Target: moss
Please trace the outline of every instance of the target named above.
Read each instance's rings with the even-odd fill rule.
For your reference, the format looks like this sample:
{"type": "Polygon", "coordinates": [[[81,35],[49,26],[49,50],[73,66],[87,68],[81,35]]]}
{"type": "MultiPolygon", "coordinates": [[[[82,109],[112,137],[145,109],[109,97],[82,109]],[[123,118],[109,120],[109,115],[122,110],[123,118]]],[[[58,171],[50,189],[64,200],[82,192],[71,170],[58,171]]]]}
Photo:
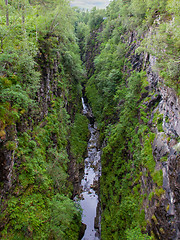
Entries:
{"type": "Polygon", "coordinates": [[[147,198],[147,194],[146,192],[143,196],[144,200],[145,199],[147,198]]]}
{"type": "Polygon", "coordinates": [[[161,163],[162,162],[166,162],[168,160],[168,156],[164,156],[160,158],[161,163]]]}
{"type": "Polygon", "coordinates": [[[161,170],[157,171],[155,171],[155,172],[151,174],[153,180],[159,187],[163,185],[163,171],[161,170]]]}
{"type": "Polygon", "coordinates": [[[169,117],[167,115],[165,118],[166,123],[169,123],[169,117]]]}
{"type": "Polygon", "coordinates": [[[5,130],[1,129],[0,132],[0,138],[4,139],[3,138],[7,135],[6,134],[5,130]]]}
{"type": "Polygon", "coordinates": [[[142,81],[142,87],[144,87],[144,88],[149,86],[149,83],[146,76],[145,75],[142,81]]]}
{"type": "Polygon", "coordinates": [[[152,198],[153,198],[155,194],[153,191],[149,194],[148,199],[150,202],[152,198]]]}
{"type": "Polygon", "coordinates": [[[157,189],[155,190],[155,194],[157,197],[161,197],[165,192],[166,191],[162,188],[157,189]]]}
{"type": "Polygon", "coordinates": [[[152,142],[154,141],[155,135],[155,134],[150,132],[149,134],[144,136],[143,138],[144,144],[144,148],[142,150],[143,164],[144,162],[145,167],[147,167],[147,169],[151,172],[149,173],[153,173],[156,165],[156,163],[153,156],[152,149],[152,142]]]}
{"type": "Polygon", "coordinates": [[[15,141],[8,141],[5,146],[6,146],[6,149],[11,150],[11,151],[16,149],[17,145],[15,141]]]}
{"type": "Polygon", "coordinates": [[[153,122],[156,126],[159,132],[163,132],[164,131],[162,126],[163,120],[163,114],[160,114],[159,111],[155,111],[157,112],[155,113],[153,118],[153,122]]]}
{"type": "Polygon", "coordinates": [[[170,207],[169,203],[166,207],[166,211],[168,212],[170,207]]]}
{"type": "Polygon", "coordinates": [[[158,221],[155,215],[153,214],[151,218],[155,223],[156,224],[158,224],[158,221]]]}

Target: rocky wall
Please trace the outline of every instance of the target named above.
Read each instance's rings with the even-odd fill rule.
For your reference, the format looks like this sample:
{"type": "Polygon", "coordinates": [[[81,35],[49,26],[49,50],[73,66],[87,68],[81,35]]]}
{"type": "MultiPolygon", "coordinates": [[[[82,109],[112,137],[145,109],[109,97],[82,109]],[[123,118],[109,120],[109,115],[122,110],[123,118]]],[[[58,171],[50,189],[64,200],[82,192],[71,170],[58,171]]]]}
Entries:
{"type": "MultiPolygon", "coordinates": [[[[135,53],[140,44],[137,40],[136,33],[132,31],[128,41],[130,50],[127,55],[131,62],[133,70],[139,71],[143,70],[146,71],[147,79],[149,83],[148,92],[150,99],[145,103],[147,107],[147,115],[150,115],[148,125],[155,134],[155,138],[152,146],[154,159],[156,163],[155,170],[157,171],[162,170],[163,174],[163,189],[160,194],[154,194],[152,198],[145,198],[144,200],[143,207],[145,211],[145,217],[148,223],[147,227],[148,233],[156,238],[154,239],[166,240],[175,240],[180,239],[180,190],[180,145],[179,141],[180,133],[180,102],[175,90],[169,87],[165,84],[163,79],[159,77],[158,73],[153,71],[153,68],[156,62],[156,58],[148,53],[142,53],[139,55],[135,53]],[[159,130],[157,123],[153,123],[153,117],[158,114],[163,119],[159,124],[162,126],[159,130]]],[[[141,193],[149,195],[159,187],[157,185],[153,180],[149,173],[148,176],[142,176],[141,183],[141,193]]],[[[147,173],[148,171],[145,167],[141,170],[147,173]]]]}

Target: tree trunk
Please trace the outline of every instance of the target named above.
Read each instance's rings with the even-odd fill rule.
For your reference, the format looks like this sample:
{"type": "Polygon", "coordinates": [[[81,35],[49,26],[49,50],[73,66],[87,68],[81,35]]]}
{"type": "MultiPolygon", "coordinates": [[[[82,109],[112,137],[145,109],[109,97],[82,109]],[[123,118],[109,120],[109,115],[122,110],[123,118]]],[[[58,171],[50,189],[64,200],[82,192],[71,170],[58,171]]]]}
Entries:
{"type": "Polygon", "coordinates": [[[26,8],[25,1],[22,1],[21,7],[22,15],[22,29],[24,33],[26,32],[25,23],[25,18],[26,8]]]}
{"type": "Polygon", "coordinates": [[[25,20],[25,5],[23,3],[22,8],[22,22],[24,26],[25,20]]]}
{"type": "Polygon", "coordinates": [[[8,0],[5,0],[6,8],[6,25],[9,26],[9,17],[8,4],[8,0]]]}

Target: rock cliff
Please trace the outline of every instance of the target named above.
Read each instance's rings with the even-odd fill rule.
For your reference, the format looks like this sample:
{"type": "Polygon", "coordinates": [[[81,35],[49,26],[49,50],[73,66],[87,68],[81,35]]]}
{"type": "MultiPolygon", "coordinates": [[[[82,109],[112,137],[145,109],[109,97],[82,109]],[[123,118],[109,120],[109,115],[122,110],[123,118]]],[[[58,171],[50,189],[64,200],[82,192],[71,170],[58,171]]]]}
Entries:
{"type": "MultiPolygon", "coordinates": [[[[118,40],[114,40],[117,32],[119,25],[113,22],[111,26],[108,21],[104,23],[102,28],[95,31],[103,38],[107,30],[106,25],[110,26],[113,34],[109,33],[110,37],[106,39],[106,44],[98,45],[95,32],[91,33],[91,36],[96,43],[95,51],[97,56],[89,56],[90,49],[95,49],[89,44],[87,47],[86,61],[90,62],[95,70],[89,72],[89,79],[87,82],[87,94],[94,112],[95,116],[99,122],[100,131],[106,145],[103,150],[102,159],[101,195],[102,201],[102,239],[110,238],[118,233],[121,238],[125,238],[123,231],[131,226],[133,220],[128,218],[128,214],[133,214],[134,210],[129,212],[130,204],[127,199],[132,193],[132,201],[139,201],[137,209],[140,205],[138,221],[144,213],[146,224],[142,228],[142,233],[147,233],[155,239],[166,240],[176,240],[180,238],[179,226],[180,214],[180,196],[179,192],[180,186],[179,176],[180,172],[180,148],[179,144],[180,130],[180,103],[178,92],[172,87],[168,86],[167,82],[160,74],[156,67],[158,59],[151,51],[147,51],[148,46],[141,51],[138,51],[144,43],[145,39],[148,45],[154,26],[149,28],[140,37],[136,30],[121,33],[118,40]],[[120,70],[123,74],[124,84],[121,75],[112,75],[120,70]],[[144,72],[140,85],[138,86],[138,77],[144,72]],[[113,86],[118,89],[115,96],[113,86]],[[133,171],[137,173],[133,176],[133,171]],[[126,202],[128,207],[124,207],[126,202]],[[113,99],[119,99],[117,102],[113,99]],[[127,210],[126,214],[122,212],[127,210]],[[114,78],[116,82],[114,85],[114,78]]],[[[115,20],[118,22],[120,17],[115,20]]]]}
{"type": "MultiPolygon", "coordinates": [[[[156,239],[180,239],[179,225],[180,215],[180,196],[179,192],[180,186],[179,176],[180,172],[180,150],[179,146],[180,128],[180,101],[175,90],[167,86],[162,78],[157,74],[159,73],[153,71],[154,66],[156,63],[156,58],[149,54],[141,54],[139,55],[135,54],[135,50],[139,47],[138,44],[134,44],[136,34],[132,31],[129,43],[131,51],[129,54],[133,69],[137,71],[144,70],[147,74],[147,80],[149,84],[148,89],[148,94],[144,96],[151,98],[149,100],[145,99],[147,118],[149,118],[148,124],[155,136],[152,146],[153,157],[155,161],[155,170],[157,171],[162,170],[163,174],[163,183],[162,187],[164,191],[160,194],[155,195],[150,199],[144,199],[145,216],[148,223],[147,227],[149,234],[153,233],[156,239]],[[153,119],[156,114],[160,116],[157,122],[153,122],[153,119]],[[156,125],[162,126],[160,128],[156,125]]],[[[142,193],[148,195],[156,189],[157,185],[150,176],[146,177],[142,177],[142,193]]],[[[148,169],[141,169],[146,172],[148,169]]]]}

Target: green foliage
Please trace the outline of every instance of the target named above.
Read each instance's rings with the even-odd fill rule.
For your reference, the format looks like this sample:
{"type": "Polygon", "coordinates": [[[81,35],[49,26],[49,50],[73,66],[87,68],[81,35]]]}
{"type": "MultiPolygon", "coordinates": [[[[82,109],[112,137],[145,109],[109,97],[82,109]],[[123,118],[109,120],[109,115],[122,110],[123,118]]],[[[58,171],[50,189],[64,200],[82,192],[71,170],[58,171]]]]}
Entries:
{"type": "MultiPolygon", "coordinates": [[[[164,192],[162,188],[163,180],[163,172],[155,170],[156,163],[153,157],[152,146],[155,136],[151,131],[149,126],[150,114],[147,104],[151,97],[147,90],[148,84],[145,71],[133,71],[136,67],[131,65],[135,44],[140,46],[136,53],[147,52],[154,56],[156,60],[154,69],[164,80],[167,85],[179,91],[179,51],[180,47],[179,14],[179,5],[177,0],[162,1],[140,0],[112,0],[106,11],[95,8],[88,12],[78,10],[74,11],[69,7],[68,1],[47,0],[41,1],[9,1],[8,6],[1,0],[0,18],[0,137],[3,142],[8,136],[8,126],[15,125],[17,132],[17,142],[13,139],[6,142],[6,150],[13,152],[15,161],[15,188],[8,197],[7,206],[3,213],[2,222],[6,220],[6,225],[2,233],[2,239],[78,239],[81,211],[70,198],[72,186],[68,181],[68,173],[69,153],[77,162],[81,163],[85,152],[88,133],[88,120],[80,113],[81,109],[80,100],[82,88],[80,83],[85,82],[84,78],[85,74],[82,67],[79,52],[83,61],[87,61],[92,68],[88,73],[88,79],[86,85],[86,92],[101,133],[101,140],[105,140],[106,144],[102,156],[101,196],[102,208],[102,239],[151,239],[141,230],[146,227],[145,214],[143,210],[143,199],[147,197],[147,193],[142,194],[141,185],[141,177],[149,176],[157,187],[152,190],[147,200],[151,201],[153,197],[160,198],[164,192]],[[79,40],[80,51],[75,39],[73,21],[75,25],[76,36],[79,40]],[[147,98],[143,100],[143,94],[148,94],[147,98]],[[150,27],[151,33],[145,34],[150,27]]],[[[159,132],[163,132],[163,116],[156,111],[153,118],[153,124],[159,132]]]]}
{"type": "Polygon", "coordinates": [[[162,128],[163,118],[163,114],[160,114],[159,111],[156,111],[153,118],[153,123],[156,124],[157,128],[159,132],[163,132],[163,126],[162,128]]]}
{"type": "Polygon", "coordinates": [[[76,34],[78,39],[80,50],[81,57],[84,61],[85,49],[85,42],[87,42],[87,37],[89,34],[89,29],[88,25],[83,22],[81,22],[81,21],[77,23],[76,30],[76,34]]]}
{"type": "Polygon", "coordinates": [[[103,150],[102,157],[101,195],[102,209],[102,239],[151,239],[144,233],[146,228],[145,213],[142,211],[144,199],[151,201],[154,197],[159,198],[163,193],[163,174],[162,170],[157,171],[152,147],[156,135],[155,132],[163,132],[163,121],[166,120],[156,109],[158,103],[152,106],[148,104],[152,99],[152,93],[148,83],[146,73],[142,70],[144,66],[147,67],[147,62],[143,62],[142,66],[137,66],[134,60],[143,57],[142,52],[148,53],[156,62],[152,70],[160,75],[168,86],[172,86],[178,91],[179,73],[179,9],[177,0],[164,1],[138,0],[112,0],[106,10],[106,19],[101,22],[102,30],[100,30],[97,15],[100,13],[94,9],[91,13],[91,17],[94,16],[94,22],[89,16],[89,21],[81,25],[82,29],[89,29],[89,40],[82,44],[88,63],[94,67],[88,76],[86,87],[86,94],[90,103],[97,121],[101,134],[101,140],[105,141],[106,145],[103,150]],[[142,176],[144,181],[150,178],[153,182],[153,186],[149,195],[142,185],[142,176]],[[98,47],[99,54],[89,56],[91,52],[95,52],[98,47]],[[139,45],[139,49],[135,48],[139,45]]]}
{"type": "MultiPolygon", "coordinates": [[[[134,229],[128,234],[129,228],[135,229],[139,225],[141,229],[146,225],[144,212],[139,210],[143,201],[143,197],[141,194],[141,181],[142,171],[140,175],[139,172],[144,163],[147,168],[154,171],[155,163],[152,153],[152,149],[151,145],[155,137],[153,133],[151,133],[146,125],[140,125],[137,118],[138,114],[139,114],[138,109],[141,103],[142,102],[138,102],[141,96],[141,92],[144,90],[143,87],[145,72],[136,73],[138,72],[132,72],[131,76],[127,79],[128,85],[123,85],[116,91],[116,99],[124,99],[123,108],[121,105],[119,120],[110,130],[110,136],[106,135],[108,139],[107,146],[103,149],[102,160],[101,194],[101,198],[103,211],[102,218],[102,235],[103,239],[107,239],[112,238],[117,240],[119,236],[123,239],[132,239],[134,229]],[[143,147],[141,146],[142,142],[143,138],[143,147]],[[133,155],[132,159],[129,155],[133,155]],[[109,229],[108,226],[112,226],[109,229]]],[[[149,239],[146,235],[142,234],[139,228],[139,239],[149,239]]]]}
{"type": "Polygon", "coordinates": [[[64,196],[62,196],[58,194],[56,194],[53,198],[50,203],[51,215],[51,220],[50,225],[51,233],[55,240],[56,239],[68,239],[78,239],[78,234],[79,230],[78,225],[74,226],[72,224],[75,220],[76,222],[75,223],[80,225],[81,216],[79,211],[78,209],[70,199],[64,196]]]}
{"type": "Polygon", "coordinates": [[[117,87],[122,81],[122,75],[121,73],[123,61],[124,60],[119,58],[120,52],[120,45],[121,45],[122,49],[124,48],[124,44],[119,43],[118,46],[115,45],[110,41],[101,52],[101,54],[96,57],[94,61],[96,69],[96,74],[90,78],[87,84],[86,90],[87,92],[87,96],[91,104],[94,113],[99,123],[101,123],[103,129],[103,124],[102,122],[104,118],[106,123],[111,122],[115,118],[116,112],[115,107],[117,102],[114,96],[116,92],[117,87]]]}
{"type": "MultiPolygon", "coordinates": [[[[102,46],[101,53],[94,59],[95,68],[95,72],[88,81],[86,89],[88,98],[91,105],[102,132],[107,127],[105,134],[107,145],[103,150],[102,159],[101,195],[102,209],[102,239],[133,239],[135,235],[139,239],[150,239],[146,234],[142,234],[140,229],[146,227],[145,215],[143,211],[140,211],[143,201],[143,195],[141,195],[141,178],[138,173],[143,166],[153,175],[155,181],[160,187],[162,178],[160,173],[156,174],[154,171],[156,164],[153,157],[152,150],[152,146],[155,136],[146,124],[149,120],[146,110],[146,105],[143,105],[140,101],[142,93],[147,92],[145,89],[148,85],[146,73],[142,71],[140,72],[132,71],[128,78],[124,73],[122,76],[121,72],[124,64],[126,64],[124,56],[127,46],[118,40],[123,29],[117,29],[117,25],[112,21],[115,27],[107,37],[106,29],[102,31],[103,40],[108,40],[100,46],[102,46]],[[138,118],[142,119],[141,125],[138,118]],[[119,114],[117,119],[117,109],[119,114]],[[114,118],[116,123],[113,125],[114,118]],[[110,128],[107,124],[111,124],[110,128]]],[[[107,24],[108,29],[111,27],[107,24]]]]}
{"type": "Polygon", "coordinates": [[[87,144],[87,138],[89,133],[88,128],[88,121],[86,117],[84,115],[80,114],[76,114],[75,117],[74,123],[71,129],[71,136],[70,141],[71,147],[71,151],[74,157],[76,158],[79,163],[81,163],[83,159],[82,157],[85,152],[86,152],[87,144]]]}
{"type": "MultiPolygon", "coordinates": [[[[10,239],[22,238],[26,236],[27,235],[26,239],[30,239],[30,237],[34,235],[33,232],[37,233],[35,236],[36,239],[40,239],[41,235],[42,234],[42,238],[42,239],[46,239],[43,236],[44,235],[48,236],[47,235],[47,231],[46,229],[48,225],[47,222],[45,228],[42,228],[43,222],[46,222],[48,219],[48,213],[47,209],[45,205],[45,201],[40,193],[33,194],[32,192],[28,196],[28,200],[26,197],[22,197],[19,201],[17,197],[12,198],[9,200],[8,207],[8,212],[10,215],[11,224],[8,224],[3,232],[3,239],[7,239],[4,237],[7,236],[9,240],[10,239]],[[41,228],[43,230],[38,232],[41,228]],[[14,226],[11,229],[10,226],[14,226]],[[43,235],[42,231],[45,231],[43,235]]],[[[31,191],[31,189],[28,190],[31,191]]]]}
{"type": "Polygon", "coordinates": [[[163,184],[163,174],[162,169],[158,171],[155,171],[152,176],[154,183],[155,181],[160,188],[163,184]]]}
{"type": "Polygon", "coordinates": [[[155,194],[153,190],[149,195],[148,198],[150,202],[151,200],[154,196],[155,194]]]}
{"type": "Polygon", "coordinates": [[[11,151],[16,149],[17,145],[16,147],[16,142],[14,141],[9,141],[6,143],[6,147],[8,150],[12,150],[11,151]]]}
{"type": "MultiPolygon", "coordinates": [[[[71,194],[67,178],[67,165],[69,161],[66,149],[68,132],[69,128],[67,123],[69,117],[62,105],[59,103],[54,109],[52,113],[47,116],[45,120],[46,124],[43,128],[36,126],[32,132],[28,131],[20,134],[18,138],[18,147],[15,149],[18,162],[16,166],[16,170],[18,173],[18,177],[14,194],[8,201],[8,206],[5,213],[9,213],[10,220],[6,227],[2,233],[3,239],[13,239],[20,238],[29,239],[32,237],[35,239],[46,239],[51,236],[55,239],[77,239],[79,230],[81,216],[79,208],[75,207],[74,202],[67,197],[72,195],[71,194]]],[[[80,122],[76,121],[76,127],[77,129],[82,122],[81,114],[79,117],[80,122]]],[[[8,142],[8,149],[12,149],[12,143],[14,147],[14,142],[8,142]]],[[[84,127],[82,131],[86,131],[84,127]]]]}
{"type": "Polygon", "coordinates": [[[156,165],[155,161],[153,157],[152,150],[152,144],[155,137],[155,134],[151,133],[147,134],[149,135],[145,135],[144,140],[144,146],[142,150],[142,156],[144,165],[145,165],[150,172],[151,173],[155,172],[154,171],[155,165],[156,165]]]}
{"type": "Polygon", "coordinates": [[[148,240],[153,239],[149,236],[141,233],[141,231],[139,227],[138,227],[131,229],[127,230],[127,240],[148,240]]]}
{"type": "Polygon", "coordinates": [[[1,1],[0,32],[0,134],[1,142],[4,143],[5,151],[12,152],[15,161],[13,171],[12,182],[13,186],[2,206],[3,211],[0,217],[0,222],[6,223],[0,234],[2,239],[78,239],[81,217],[81,210],[72,200],[72,183],[68,179],[69,147],[77,161],[81,160],[86,147],[86,141],[88,132],[87,119],[79,113],[81,109],[81,82],[84,73],[82,67],[78,47],[74,33],[73,20],[74,14],[67,1],[33,1],[9,1],[6,8],[5,1],[1,1]],[[8,8],[9,25],[6,21],[8,8]],[[16,131],[10,132],[12,125],[16,131]]]}
{"type": "Polygon", "coordinates": [[[155,192],[155,193],[157,197],[161,197],[161,194],[162,196],[165,192],[166,191],[162,188],[157,189],[159,188],[157,188],[155,192]]]}
{"type": "Polygon", "coordinates": [[[161,1],[156,2],[148,1],[149,11],[147,15],[147,19],[149,22],[149,16],[152,15],[152,11],[154,11],[154,14],[152,23],[156,24],[156,27],[153,28],[151,35],[146,38],[141,42],[141,46],[139,48],[139,52],[143,51],[148,52],[156,57],[156,62],[154,66],[154,70],[160,74],[165,80],[165,84],[170,87],[174,88],[179,95],[178,89],[179,73],[178,75],[179,69],[179,60],[178,58],[180,49],[179,40],[180,35],[179,26],[180,19],[178,13],[177,1],[173,0],[171,1],[161,1]],[[154,20],[159,17],[159,20],[154,20]],[[166,49],[166,51],[163,50],[166,49]],[[173,15],[173,20],[172,18],[173,15]]]}
{"type": "Polygon", "coordinates": [[[0,96],[1,96],[1,101],[4,102],[10,102],[13,108],[16,108],[17,110],[28,109],[28,107],[33,105],[33,103],[32,98],[31,100],[26,92],[27,91],[22,90],[21,86],[20,85],[17,85],[13,86],[9,87],[11,88],[7,88],[3,90],[0,96]]]}
{"type": "Polygon", "coordinates": [[[103,21],[103,16],[104,18],[105,11],[101,9],[96,9],[96,7],[94,7],[91,11],[89,16],[89,20],[88,24],[90,28],[90,30],[93,30],[98,29],[103,21]]]}
{"type": "Polygon", "coordinates": [[[91,104],[91,106],[93,109],[93,113],[96,114],[96,118],[98,119],[102,119],[101,117],[103,105],[103,101],[102,97],[98,94],[98,90],[96,88],[95,84],[95,80],[96,79],[92,78],[88,81],[88,84],[86,88],[87,96],[91,104]]]}

